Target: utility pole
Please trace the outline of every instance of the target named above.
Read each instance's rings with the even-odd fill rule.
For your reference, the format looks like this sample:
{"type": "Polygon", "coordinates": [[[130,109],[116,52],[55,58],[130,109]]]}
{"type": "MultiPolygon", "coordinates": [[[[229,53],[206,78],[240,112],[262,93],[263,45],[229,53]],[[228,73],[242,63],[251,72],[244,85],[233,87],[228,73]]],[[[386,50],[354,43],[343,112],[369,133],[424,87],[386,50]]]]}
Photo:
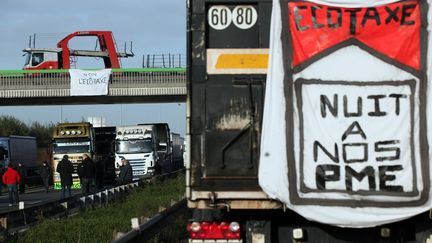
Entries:
{"type": "Polygon", "coordinates": [[[122,104],[120,104],[120,120],[121,118],[120,124],[122,127],[123,123],[123,110],[122,112],[123,108],[122,110],[122,104]]]}
{"type": "Polygon", "coordinates": [[[60,105],[60,123],[63,123],[63,118],[62,105],[60,105]]]}

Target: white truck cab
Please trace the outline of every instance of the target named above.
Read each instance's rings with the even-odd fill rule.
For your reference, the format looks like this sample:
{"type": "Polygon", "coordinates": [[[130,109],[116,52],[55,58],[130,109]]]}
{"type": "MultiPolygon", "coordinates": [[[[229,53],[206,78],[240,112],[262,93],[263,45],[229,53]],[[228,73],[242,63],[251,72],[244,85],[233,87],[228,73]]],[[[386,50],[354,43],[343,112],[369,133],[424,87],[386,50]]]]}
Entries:
{"type": "Polygon", "coordinates": [[[157,145],[154,134],[154,127],[151,125],[138,125],[134,126],[120,126],[116,128],[115,153],[115,167],[118,174],[121,164],[121,159],[124,158],[128,160],[133,170],[133,179],[138,180],[142,178],[150,177],[158,173],[159,161],[157,154],[157,145]]]}

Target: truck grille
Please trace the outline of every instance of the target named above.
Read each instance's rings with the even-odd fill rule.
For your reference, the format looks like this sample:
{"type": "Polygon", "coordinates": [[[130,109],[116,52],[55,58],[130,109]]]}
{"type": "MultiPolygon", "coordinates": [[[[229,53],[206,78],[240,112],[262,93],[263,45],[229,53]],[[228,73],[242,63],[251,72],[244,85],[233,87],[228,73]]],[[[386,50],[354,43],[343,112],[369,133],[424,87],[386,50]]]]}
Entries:
{"type": "Polygon", "coordinates": [[[133,172],[133,176],[135,177],[139,177],[144,175],[147,174],[147,170],[146,163],[144,160],[129,160],[130,165],[132,166],[133,172]]]}

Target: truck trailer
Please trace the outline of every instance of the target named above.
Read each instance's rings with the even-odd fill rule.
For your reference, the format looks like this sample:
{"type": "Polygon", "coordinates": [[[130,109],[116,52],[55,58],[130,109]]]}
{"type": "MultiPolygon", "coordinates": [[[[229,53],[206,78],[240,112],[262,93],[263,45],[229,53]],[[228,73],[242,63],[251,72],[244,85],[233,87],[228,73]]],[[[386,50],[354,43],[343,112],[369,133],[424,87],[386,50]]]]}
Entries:
{"type": "Polygon", "coordinates": [[[11,162],[14,166],[18,166],[18,163],[22,163],[25,167],[27,171],[27,178],[26,183],[41,183],[40,176],[36,173],[40,165],[37,160],[37,142],[35,137],[10,135],[6,137],[0,137],[0,168],[6,169],[11,162]]]}
{"type": "MultiPolygon", "coordinates": [[[[95,156],[94,154],[96,165],[96,181],[105,185],[112,185],[116,183],[115,162],[115,153],[114,146],[116,135],[116,127],[109,126],[111,127],[93,127],[95,136],[94,142],[95,146],[95,156]]],[[[96,186],[102,186],[101,184],[96,186]]]]}
{"type": "Polygon", "coordinates": [[[380,1],[274,0],[232,1],[192,0],[188,2],[187,48],[188,46],[186,193],[189,208],[194,210],[188,224],[189,242],[432,242],[430,142],[432,135],[431,126],[430,63],[431,58],[430,33],[431,14],[426,1],[380,1]]]}
{"type": "Polygon", "coordinates": [[[168,123],[147,123],[143,124],[137,124],[140,125],[148,125],[154,127],[154,133],[155,139],[157,143],[157,152],[160,163],[161,173],[167,173],[172,171],[173,165],[172,166],[173,159],[172,154],[173,156],[172,140],[170,134],[170,129],[168,123]]]}

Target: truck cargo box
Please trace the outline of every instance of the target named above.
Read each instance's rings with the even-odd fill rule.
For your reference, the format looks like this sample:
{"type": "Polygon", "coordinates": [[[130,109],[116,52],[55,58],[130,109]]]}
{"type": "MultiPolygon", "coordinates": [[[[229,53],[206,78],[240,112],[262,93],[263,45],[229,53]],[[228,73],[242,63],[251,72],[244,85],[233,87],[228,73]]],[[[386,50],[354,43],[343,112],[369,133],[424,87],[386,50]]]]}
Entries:
{"type": "Polygon", "coordinates": [[[18,166],[18,163],[22,163],[22,164],[26,169],[27,176],[26,179],[26,184],[41,184],[41,178],[38,172],[39,166],[41,165],[37,160],[37,144],[36,137],[11,135],[7,137],[0,137],[0,163],[2,167],[7,167],[11,162],[14,166],[18,166]]]}
{"type": "Polygon", "coordinates": [[[431,204],[432,198],[430,157],[431,123],[431,97],[430,74],[432,19],[429,3],[416,0],[405,1],[323,0],[276,0],[234,1],[190,0],[188,4],[188,37],[187,158],[186,169],[188,207],[195,210],[187,226],[190,242],[429,242],[432,238],[431,204]]]}
{"type": "MultiPolygon", "coordinates": [[[[190,158],[188,183],[190,190],[190,204],[203,205],[199,200],[222,199],[232,200],[250,198],[268,199],[258,185],[257,179],[260,135],[263,109],[266,69],[268,54],[271,11],[272,2],[268,0],[246,2],[240,1],[192,1],[189,15],[190,23],[188,52],[190,69],[188,74],[189,112],[189,134],[190,142],[187,146],[190,151],[190,158]],[[233,14],[237,14],[239,19],[232,18],[233,14]],[[242,16],[243,10],[245,19],[241,20],[242,16]]],[[[261,207],[265,205],[257,205],[237,204],[233,203],[231,207],[261,207]]]]}

